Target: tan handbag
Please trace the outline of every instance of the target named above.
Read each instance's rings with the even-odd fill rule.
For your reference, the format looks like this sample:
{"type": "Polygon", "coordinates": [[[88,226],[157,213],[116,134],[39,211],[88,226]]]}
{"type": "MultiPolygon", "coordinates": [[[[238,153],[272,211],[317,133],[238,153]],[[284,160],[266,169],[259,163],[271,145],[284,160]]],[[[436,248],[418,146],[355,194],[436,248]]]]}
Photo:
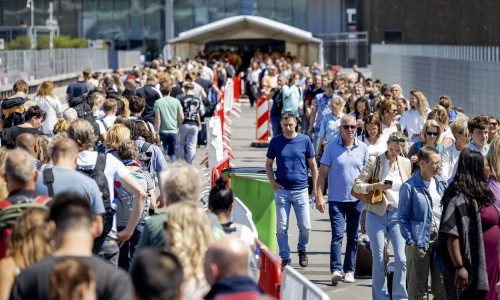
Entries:
{"type": "MultiPolygon", "coordinates": [[[[383,201],[383,191],[379,190],[380,189],[375,189],[369,192],[368,194],[356,193],[353,188],[352,190],[351,188],[351,195],[365,203],[371,204],[375,204],[383,201]]],[[[371,184],[379,182],[377,181],[376,174],[378,174],[379,170],[379,163],[380,159],[377,155],[376,162],[376,166],[371,179],[367,183],[371,184]]]]}

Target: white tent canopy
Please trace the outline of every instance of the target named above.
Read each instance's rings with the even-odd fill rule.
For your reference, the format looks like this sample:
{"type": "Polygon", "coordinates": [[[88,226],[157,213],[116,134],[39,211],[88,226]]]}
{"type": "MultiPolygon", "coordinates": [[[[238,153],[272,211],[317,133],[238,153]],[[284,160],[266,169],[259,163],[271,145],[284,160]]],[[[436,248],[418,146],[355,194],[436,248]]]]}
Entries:
{"type": "Polygon", "coordinates": [[[254,16],[235,16],[224,19],[180,33],[179,36],[168,41],[171,51],[172,57],[190,58],[195,57],[199,51],[204,50],[205,44],[209,42],[222,40],[249,39],[272,39],[285,41],[286,51],[296,56],[304,63],[309,64],[316,62],[323,66],[323,55],[322,40],[317,38],[313,37],[311,33],[297,28],[262,17],[254,16]]]}

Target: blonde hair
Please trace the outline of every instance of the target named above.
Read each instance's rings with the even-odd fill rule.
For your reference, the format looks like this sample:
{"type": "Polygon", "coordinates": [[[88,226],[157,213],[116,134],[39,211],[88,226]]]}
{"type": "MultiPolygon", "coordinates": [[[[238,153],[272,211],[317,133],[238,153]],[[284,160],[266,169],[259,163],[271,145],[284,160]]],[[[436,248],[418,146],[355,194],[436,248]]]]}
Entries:
{"type": "Polygon", "coordinates": [[[48,211],[46,208],[38,207],[26,209],[25,212],[17,219],[12,232],[8,239],[8,245],[6,255],[8,257],[12,257],[15,263],[21,270],[42,259],[53,251],[50,241],[51,241],[51,232],[50,227],[46,219],[48,215],[48,211]]]}
{"type": "Polygon", "coordinates": [[[486,155],[490,168],[490,173],[495,179],[500,180],[500,138],[496,138],[491,142],[489,150],[487,156],[486,155]]]}
{"type": "Polygon", "coordinates": [[[457,118],[451,123],[450,128],[453,134],[462,134],[466,136],[467,138],[469,133],[467,124],[468,122],[466,118],[457,118]]]}
{"type": "Polygon", "coordinates": [[[169,205],[176,202],[189,200],[193,201],[197,200],[201,190],[202,175],[200,170],[194,166],[185,162],[180,161],[176,161],[167,168],[162,177],[164,178],[163,187],[164,193],[167,197],[169,205]]]}
{"type": "Polygon", "coordinates": [[[116,124],[112,126],[111,126],[107,132],[106,138],[105,145],[107,149],[118,149],[119,144],[123,141],[126,140],[130,139],[130,131],[127,127],[122,124],[116,124]]]}
{"type": "Polygon", "coordinates": [[[39,97],[44,100],[48,96],[55,98],[55,96],[53,93],[54,88],[54,84],[50,81],[44,81],[38,88],[37,92],[36,97],[39,97]]]}
{"type": "MultiPolygon", "coordinates": [[[[12,150],[5,147],[1,147],[0,150],[0,174],[5,174],[5,162],[7,157],[10,153],[12,150]]],[[[3,176],[0,176],[0,198],[3,199],[7,198],[9,194],[6,183],[4,180],[3,176]]]]}
{"type": "Polygon", "coordinates": [[[444,128],[448,127],[449,120],[448,113],[444,107],[440,105],[435,105],[432,109],[430,113],[428,114],[427,119],[433,119],[437,121],[442,124],[444,128]]]}
{"type": "Polygon", "coordinates": [[[427,101],[426,98],[421,91],[417,90],[414,90],[410,92],[410,95],[412,95],[416,98],[417,102],[417,108],[422,118],[426,118],[428,111],[429,106],[427,101]]]}
{"type": "Polygon", "coordinates": [[[61,132],[66,132],[70,124],[68,121],[63,118],[59,118],[54,126],[53,130],[53,134],[55,135],[61,132]]]}
{"type": "Polygon", "coordinates": [[[97,137],[94,134],[94,128],[92,124],[88,121],[84,119],[78,119],[73,121],[67,130],[68,137],[74,140],[77,144],[80,151],[87,150],[92,147],[97,137]]]}
{"type": "Polygon", "coordinates": [[[438,143],[442,132],[440,124],[438,122],[434,120],[427,120],[424,124],[424,125],[421,132],[421,137],[422,141],[425,141],[426,139],[426,133],[428,128],[431,127],[436,127],[437,129],[437,133],[438,133],[437,137],[435,141],[435,145],[433,146],[437,146],[438,143]]]}
{"type": "Polygon", "coordinates": [[[171,244],[172,250],[178,257],[182,264],[184,272],[184,281],[194,278],[199,282],[205,281],[204,270],[204,258],[208,245],[214,240],[211,224],[203,208],[195,202],[189,202],[176,203],[168,206],[167,214],[168,216],[168,229],[172,235],[171,244]]]}
{"type": "Polygon", "coordinates": [[[40,135],[36,137],[36,139],[39,150],[38,157],[39,161],[45,163],[50,163],[51,161],[50,153],[49,148],[50,139],[48,136],[44,135],[40,135]]]}

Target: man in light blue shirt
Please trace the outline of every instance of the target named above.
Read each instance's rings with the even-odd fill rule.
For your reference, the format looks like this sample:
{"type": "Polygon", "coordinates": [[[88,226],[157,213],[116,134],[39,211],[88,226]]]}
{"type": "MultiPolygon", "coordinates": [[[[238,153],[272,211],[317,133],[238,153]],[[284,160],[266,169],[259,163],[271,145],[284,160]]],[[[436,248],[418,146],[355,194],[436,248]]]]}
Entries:
{"type": "Polygon", "coordinates": [[[340,97],[333,97],[330,102],[331,113],[326,115],[322,119],[320,128],[319,137],[318,156],[321,157],[327,144],[337,139],[339,134],[339,128],[341,124],[341,119],[344,114],[342,113],[343,103],[340,97]]]}
{"type": "Polygon", "coordinates": [[[341,270],[341,250],[345,226],[347,237],[347,241],[343,269],[345,275],[344,282],[349,283],[354,283],[354,263],[357,247],[358,228],[363,207],[363,203],[351,195],[351,190],[355,180],[361,172],[369,157],[367,146],[355,138],[356,126],[355,116],[350,115],[344,115],[341,120],[340,135],[337,139],[328,144],[322,158],[318,178],[316,196],[318,210],[322,213],[326,210],[326,204],[323,198],[323,190],[326,177],[328,176],[329,189],[328,194],[328,204],[332,235],[330,254],[330,270],[332,274],[331,282],[335,285],[342,279],[341,270]]]}
{"type": "Polygon", "coordinates": [[[301,110],[303,106],[303,102],[302,95],[303,93],[300,87],[300,74],[295,74],[292,81],[293,85],[284,85],[282,88],[283,97],[284,101],[283,106],[282,113],[289,111],[294,112],[296,117],[299,117],[299,110],[301,110]]]}
{"type": "Polygon", "coordinates": [[[310,117],[310,126],[308,134],[310,136],[312,136],[314,149],[316,151],[318,150],[319,134],[320,127],[323,116],[331,113],[330,106],[329,106],[331,99],[336,95],[334,94],[335,88],[335,82],[331,82],[322,88],[326,91],[322,94],[316,95],[314,99],[310,117]]]}

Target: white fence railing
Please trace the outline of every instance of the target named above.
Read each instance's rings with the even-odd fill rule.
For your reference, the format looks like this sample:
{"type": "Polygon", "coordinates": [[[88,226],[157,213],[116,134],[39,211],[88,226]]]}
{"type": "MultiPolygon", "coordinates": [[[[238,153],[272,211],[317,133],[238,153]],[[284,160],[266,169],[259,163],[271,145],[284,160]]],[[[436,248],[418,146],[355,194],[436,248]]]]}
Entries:
{"type": "Polygon", "coordinates": [[[329,296],[321,290],[319,288],[293,268],[287,265],[283,270],[282,276],[281,287],[281,299],[291,299],[314,300],[330,300],[329,296]]]}

